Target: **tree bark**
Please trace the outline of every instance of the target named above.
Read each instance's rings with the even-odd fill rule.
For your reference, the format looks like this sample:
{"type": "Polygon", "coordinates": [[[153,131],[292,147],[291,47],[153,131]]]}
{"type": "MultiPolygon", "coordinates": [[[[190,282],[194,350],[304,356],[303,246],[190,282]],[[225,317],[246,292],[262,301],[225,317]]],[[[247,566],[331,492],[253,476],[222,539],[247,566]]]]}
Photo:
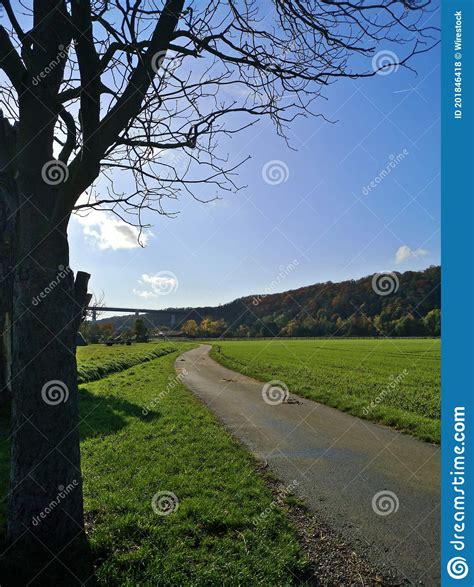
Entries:
{"type": "Polygon", "coordinates": [[[14,295],[13,308],[12,431],[11,471],[8,520],[8,535],[11,543],[27,549],[57,551],[83,535],[83,507],[79,444],[79,422],[76,362],[75,354],[77,329],[82,318],[87,294],[88,274],[78,273],[76,280],[68,265],[68,245],[64,227],[53,227],[39,240],[31,242],[37,218],[27,201],[21,210],[17,228],[17,243],[29,242],[32,250],[23,251],[16,263],[13,290],[14,295]]]}
{"type": "Polygon", "coordinates": [[[10,397],[11,387],[10,383],[11,377],[11,328],[13,293],[13,276],[12,247],[14,236],[14,224],[15,214],[7,204],[5,198],[0,198],[0,205],[0,322],[0,408],[10,397]]]}
{"type": "Polygon", "coordinates": [[[16,214],[18,203],[16,185],[14,179],[15,167],[16,129],[5,120],[0,110],[0,407],[9,399],[11,390],[10,382],[11,376],[11,326],[13,307],[13,276],[16,214]]]}

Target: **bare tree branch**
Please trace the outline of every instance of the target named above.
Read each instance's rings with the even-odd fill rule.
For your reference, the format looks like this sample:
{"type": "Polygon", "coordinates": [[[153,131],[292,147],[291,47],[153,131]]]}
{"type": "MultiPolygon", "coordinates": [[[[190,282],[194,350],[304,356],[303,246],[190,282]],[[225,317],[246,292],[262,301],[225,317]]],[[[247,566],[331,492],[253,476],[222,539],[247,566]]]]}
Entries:
{"type": "MultiPolygon", "coordinates": [[[[221,0],[191,1],[185,10],[183,0],[112,0],[91,0],[23,2],[23,12],[31,16],[30,29],[24,31],[25,15],[19,20],[9,0],[2,1],[12,29],[0,29],[0,65],[10,81],[0,92],[0,101],[6,115],[13,121],[20,116],[22,103],[25,108],[40,107],[51,111],[48,129],[30,128],[26,144],[34,132],[62,146],[57,158],[68,167],[68,181],[54,189],[52,223],[69,216],[72,210],[96,209],[113,204],[109,195],[92,199],[83,195],[96,181],[116,183],[118,173],[131,174],[136,186],[132,197],[121,198],[113,186],[109,192],[131,217],[134,207],[162,212],[164,199],[176,199],[182,192],[205,202],[219,196],[219,191],[239,189],[233,178],[237,162],[228,163],[228,157],[218,156],[219,137],[228,137],[256,123],[262,116],[271,118],[280,136],[286,137],[286,128],[297,116],[320,115],[317,105],[327,87],[342,78],[356,79],[374,76],[384,67],[410,68],[415,56],[431,49],[438,41],[438,29],[429,25],[430,1],[400,0],[369,0],[362,2],[343,0],[274,0],[263,5],[255,0],[221,0]],[[396,61],[374,66],[372,60],[378,49],[390,47],[396,61]],[[201,196],[203,186],[212,193],[201,196]]],[[[45,149],[45,161],[53,155],[45,149]]]]}

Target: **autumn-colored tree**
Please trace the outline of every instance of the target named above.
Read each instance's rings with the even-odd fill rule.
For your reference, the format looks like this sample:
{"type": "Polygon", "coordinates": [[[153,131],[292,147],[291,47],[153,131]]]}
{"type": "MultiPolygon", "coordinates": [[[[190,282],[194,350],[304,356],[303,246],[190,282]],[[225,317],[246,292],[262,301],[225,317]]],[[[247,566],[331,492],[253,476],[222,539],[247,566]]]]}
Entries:
{"type": "Polygon", "coordinates": [[[227,329],[227,325],[224,319],[217,320],[213,320],[212,318],[207,317],[202,320],[200,326],[200,330],[201,334],[205,337],[218,337],[222,335],[227,329]]]}
{"type": "Polygon", "coordinates": [[[193,338],[197,336],[198,332],[198,326],[195,320],[188,320],[183,324],[181,328],[184,333],[189,337],[193,338]]]}

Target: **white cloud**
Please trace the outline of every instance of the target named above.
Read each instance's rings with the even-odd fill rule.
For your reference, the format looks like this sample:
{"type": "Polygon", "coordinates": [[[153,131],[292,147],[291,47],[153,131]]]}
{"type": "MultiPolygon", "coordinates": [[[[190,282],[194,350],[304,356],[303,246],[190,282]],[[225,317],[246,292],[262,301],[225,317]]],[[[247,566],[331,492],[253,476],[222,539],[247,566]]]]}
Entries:
{"type": "Polygon", "coordinates": [[[399,247],[396,253],[395,260],[397,264],[400,264],[411,258],[415,258],[422,257],[428,255],[428,251],[424,249],[419,249],[413,250],[405,244],[399,247]]]}
{"type": "Polygon", "coordinates": [[[153,288],[157,288],[161,290],[163,287],[174,286],[177,282],[176,276],[169,273],[162,272],[155,275],[143,274],[142,277],[143,283],[151,284],[153,288]]]}
{"type": "Polygon", "coordinates": [[[155,293],[151,291],[140,290],[133,288],[133,293],[138,296],[145,299],[152,299],[157,297],[159,296],[155,293]]]}
{"type": "Polygon", "coordinates": [[[138,228],[131,226],[108,212],[95,210],[84,216],[75,215],[74,217],[82,227],[84,235],[102,250],[110,249],[114,250],[121,249],[132,249],[147,244],[151,235],[149,232],[144,232],[140,235],[138,228]]]}

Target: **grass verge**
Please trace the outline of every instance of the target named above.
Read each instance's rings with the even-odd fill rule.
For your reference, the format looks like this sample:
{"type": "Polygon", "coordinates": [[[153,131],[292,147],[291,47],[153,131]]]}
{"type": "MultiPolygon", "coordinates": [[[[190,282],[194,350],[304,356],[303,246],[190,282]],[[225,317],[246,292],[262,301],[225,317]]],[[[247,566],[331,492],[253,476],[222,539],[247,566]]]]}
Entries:
{"type": "Polygon", "coordinates": [[[211,357],[227,367],[265,382],[277,380],[286,384],[291,392],[350,413],[356,416],[375,421],[409,433],[423,440],[436,443],[440,443],[440,343],[437,339],[382,340],[348,339],[344,340],[324,340],[222,341],[213,343],[211,357]]]}
{"type": "Polygon", "coordinates": [[[141,363],[146,362],[175,351],[180,348],[179,344],[171,342],[160,342],[158,343],[140,343],[129,346],[120,346],[90,345],[83,347],[78,347],[77,351],[78,373],[78,379],[79,383],[86,383],[98,380],[113,373],[124,370],[141,363]]]}

